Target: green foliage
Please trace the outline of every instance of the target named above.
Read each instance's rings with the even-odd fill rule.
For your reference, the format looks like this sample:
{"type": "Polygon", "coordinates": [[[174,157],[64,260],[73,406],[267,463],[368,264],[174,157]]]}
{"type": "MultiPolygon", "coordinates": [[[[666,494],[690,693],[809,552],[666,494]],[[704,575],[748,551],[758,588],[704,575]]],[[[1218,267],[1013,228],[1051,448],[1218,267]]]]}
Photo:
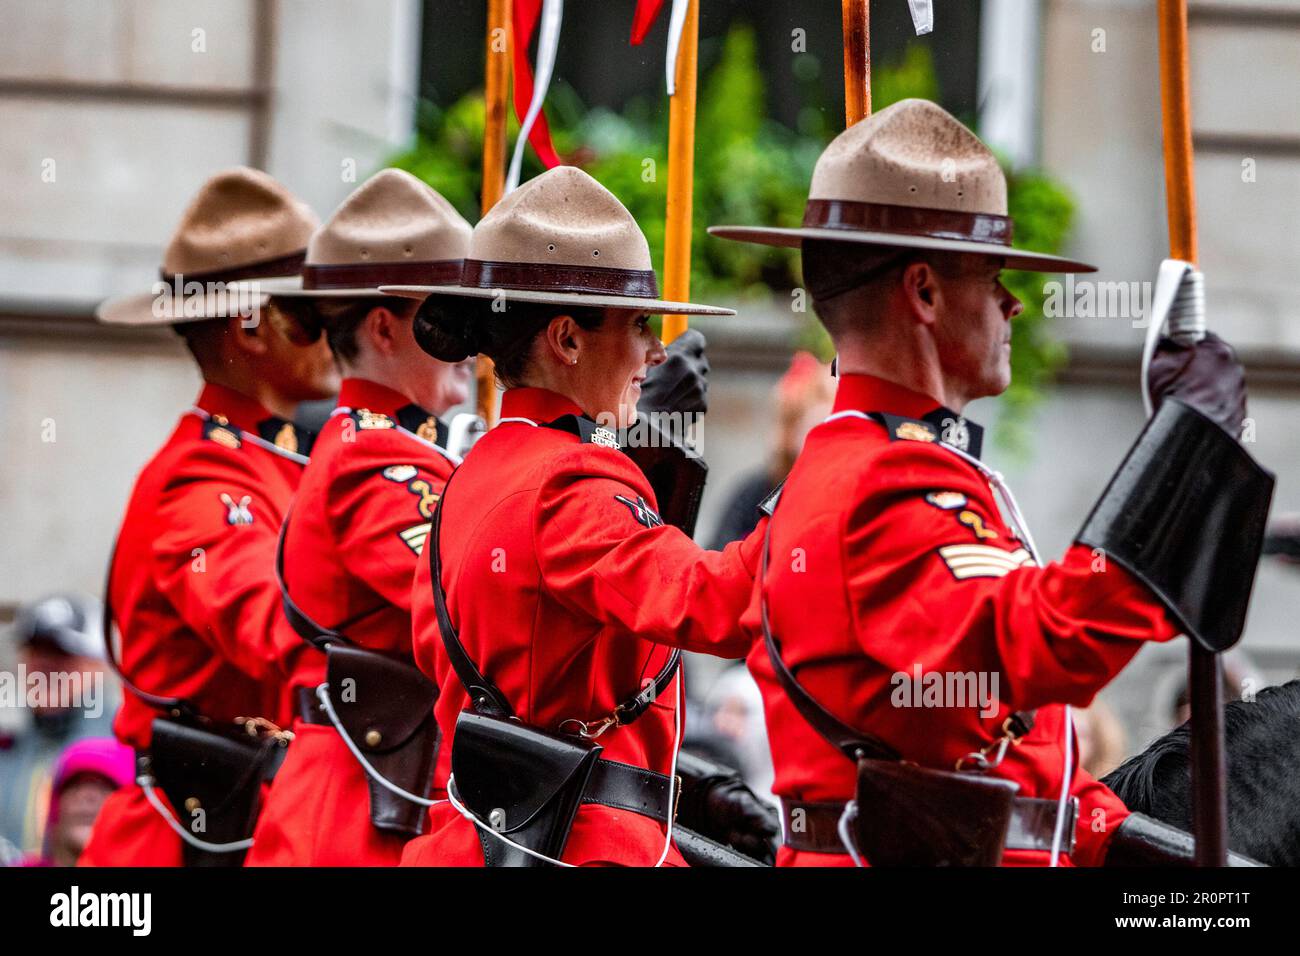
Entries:
{"type": "MultiPolygon", "coordinates": [[[[1003,395],[1003,417],[998,430],[998,439],[1013,450],[1024,453],[1028,448],[1025,427],[1029,412],[1066,358],[1066,347],[1051,335],[1043,309],[1043,274],[1007,270],[1003,274],[1005,286],[1024,303],[1024,312],[1012,322],[1012,384],[1003,395]]],[[[1064,187],[1040,172],[1008,170],[1008,210],[1014,222],[1015,245],[1031,250],[1050,253],[1060,250],[1073,222],[1074,202],[1064,187]]]]}
{"type": "MultiPolygon", "coordinates": [[[[820,64],[812,54],[800,54],[794,71],[809,99],[796,132],[768,119],[755,35],[750,26],[736,25],[713,47],[714,63],[702,73],[697,111],[693,235],[692,295],[698,299],[784,297],[801,282],[796,251],[718,240],[707,236],[706,226],[723,222],[793,226],[800,224],[813,167],[825,143],[839,130],[840,115],[818,101],[820,64]]],[[[628,207],[646,233],[656,269],[661,269],[667,180],[667,110],[662,89],[628,103],[620,115],[604,109],[586,110],[571,86],[555,81],[546,107],[557,152],[604,184],[628,207]]],[[[477,220],[484,118],[482,94],[471,94],[445,108],[422,102],[414,145],[390,161],[434,185],[471,221],[477,220]]],[[[1025,312],[1013,325],[1014,383],[1006,395],[1003,437],[1018,445],[1020,423],[1064,358],[1064,348],[1050,337],[1042,312],[1042,276],[1008,271],[1005,283],[1025,302],[1025,312]]],[[[1040,172],[1008,172],[1009,207],[1016,224],[1017,245],[1051,253],[1060,248],[1070,228],[1074,204],[1062,186],[1040,172]]],[[[877,64],[873,72],[873,107],[878,110],[908,96],[938,100],[938,84],[929,48],[913,44],[896,63],[877,64]]],[[[807,324],[796,332],[796,344],[828,357],[830,344],[809,311],[807,324]]],[[[530,149],[525,156],[524,179],[542,171],[530,149]]],[[[511,115],[509,142],[513,145],[516,123],[511,115]]]]}

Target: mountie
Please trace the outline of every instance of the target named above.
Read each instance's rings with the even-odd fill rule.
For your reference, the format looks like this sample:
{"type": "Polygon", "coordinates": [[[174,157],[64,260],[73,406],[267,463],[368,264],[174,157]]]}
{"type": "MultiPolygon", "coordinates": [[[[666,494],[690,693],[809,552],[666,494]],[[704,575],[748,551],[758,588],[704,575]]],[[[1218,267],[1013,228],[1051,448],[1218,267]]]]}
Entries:
{"type": "Polygon", "coordinates": [[[50,924],[55,927],[130,927],[136,937],[151,935],[151,894],[147,892],[121,893],[81,893],[77,885],[73,885],[68,893],[56,893],[51,898],[50,924]]]}

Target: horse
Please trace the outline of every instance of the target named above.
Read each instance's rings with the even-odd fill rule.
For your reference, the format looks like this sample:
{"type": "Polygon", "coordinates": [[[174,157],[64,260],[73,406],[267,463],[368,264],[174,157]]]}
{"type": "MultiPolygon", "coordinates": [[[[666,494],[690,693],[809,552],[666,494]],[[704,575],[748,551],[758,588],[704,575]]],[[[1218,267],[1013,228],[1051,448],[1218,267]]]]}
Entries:
{"type": "MultiPolygon", "coordinates": [[[[1231,850],[1271,866],[1300,867],[1300,678],[1282,685],[1264,688],[1251,700],[1237,700],[1225,705],[1225,754],[1227,777],[1228,843],[1231,850]]],[[[1190,787],[1190,724],[1185,722],[1101,779],[1130,809],[1189,832],[1193,829],[1190,787]]]]}

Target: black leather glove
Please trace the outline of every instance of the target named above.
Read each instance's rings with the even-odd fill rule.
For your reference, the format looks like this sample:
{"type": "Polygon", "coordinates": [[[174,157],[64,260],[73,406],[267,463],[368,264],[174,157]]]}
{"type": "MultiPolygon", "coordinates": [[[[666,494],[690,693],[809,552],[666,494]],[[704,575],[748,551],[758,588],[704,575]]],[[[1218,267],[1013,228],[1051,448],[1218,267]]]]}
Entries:
{"type": "Polygon", "coordinates": [[[637,408],[640,413],[670,412],[703,414],[707,412],[707,399],[709,364],[704,352],[706,340],[698,330],[688,329],[666,347],[667,361],[650,368],[644,381],[637,408]]]}
{"type": "Polygon", "coordinates": [[[1231,346],[1213,333],[1207,333],[1205,338],[1193,345],[1183,345],[1168,337],[1159,340],[1149,368],[1148,388],[1154,410],[1158,410],[1163,399],[1168,396],[1177,397],[1212,419],[1239,440],[1246,415],[1247,400],[1244,370],[1231,346]]]}
{"type": "Polygon", "coordinates": [[[770,866],[775,863],[775,841],[780,829],[776,810],[754,794],[735,771],[683,751],[678,758],[677,771],[684,781],[676,819],[684,826],[770,866]]]}

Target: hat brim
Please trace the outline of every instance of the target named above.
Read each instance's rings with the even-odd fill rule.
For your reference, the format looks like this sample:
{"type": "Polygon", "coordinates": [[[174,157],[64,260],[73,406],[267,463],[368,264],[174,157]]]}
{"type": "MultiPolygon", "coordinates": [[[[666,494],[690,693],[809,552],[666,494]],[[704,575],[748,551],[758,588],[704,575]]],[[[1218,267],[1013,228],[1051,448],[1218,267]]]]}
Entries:
{"type": "Polygon", "coordinates": [[[897,248],[922,249],[993,256],[1005,259],[1004,268],[1040,272],[1085,273],[1098,271],[1096,266],[1068,258],[980,242],[857,230],[806,227],[790,228],[722,225],[708,227],[708,233],[719,238],[773,246],[799,248],[807,238],[897,248]]]}
{"type": "Polygon", "coordinates": [[[494,288],[469,287],[458,285],[441,286],[385,285],[378,290],[383,294],[423,300],[431,295],[449,296],[470,299],[493,299],[500,295],[508,301],[534,303],[573,307],[607,308],[659,314],[705,315],[727,316],[736,315],[735,310],[701,304],[626,296],[494,288]]]}
{"type": "Polygon", "coordinates": [[[318,298],[322,299],[339,298],[383,298],[390,297],[375,286],[319,289],[307,289],[303,287],[301,275],[291,277],[236,283],[234,285],[251,287],[268,295],[283,298],[318,298]]]}
{"type": "Polygon", "coordinates": [[[164,304],[163,297],[152,292],[129,294],[108,299],[101,303],[95,311],[96,318],[101,324],[138,327],[172,325],[245,315],[251,310],[265,307],[269,298],[269,294],[251,295],[246,298],[239,295],[234,303],[228,295],[207,294],[182,298],[179,310],[173,308],[175,300],[167,297],[164,304]]]}

